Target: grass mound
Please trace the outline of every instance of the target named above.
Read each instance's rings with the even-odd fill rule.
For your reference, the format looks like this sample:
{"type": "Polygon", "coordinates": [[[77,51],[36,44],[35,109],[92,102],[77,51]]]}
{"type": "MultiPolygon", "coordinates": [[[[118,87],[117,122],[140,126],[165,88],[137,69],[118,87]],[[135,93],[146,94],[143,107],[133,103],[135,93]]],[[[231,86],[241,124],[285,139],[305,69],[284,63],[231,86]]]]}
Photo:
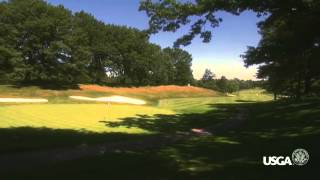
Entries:
{"type": "Polygon", "coordinates": [[[136,98],[148,101],[150,103],[155,104],[159,99],[170,98],[198,97],[206,97],[219,96],[219,93],[208,89],[201,88],[190,86],[172,86],[174,85],[166,86],[142,87],[122,88],[118,88],[105,86],[93,85],[79,85],[79,89],[69,89],[59,90],[43,89],[39,87],[35,86],[22,87],[18,87],[7,85],[0,85],[0,98],[44,98],[49,100],[49,103],[79,103],[69,99],[69,96],[83,96],[95,98],[96,97],[102,97],[116,95],[129,97],[136,98]]]}

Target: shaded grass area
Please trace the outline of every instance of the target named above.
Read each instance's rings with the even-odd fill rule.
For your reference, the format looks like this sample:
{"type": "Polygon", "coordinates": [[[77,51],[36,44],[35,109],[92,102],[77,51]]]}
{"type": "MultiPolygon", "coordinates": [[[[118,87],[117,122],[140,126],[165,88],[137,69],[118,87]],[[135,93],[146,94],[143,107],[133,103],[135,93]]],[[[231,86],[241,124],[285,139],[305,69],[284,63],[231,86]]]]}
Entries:
{"type": "MultiPolygon", "coordinates": [[[[129,117],[121,118],[121,121],[111,121],[105,122],[105,125],[109,127],[114,127],[114,128],[123,126],[130,128],[140,128],[152,132],[171,134],[179,132],[189,132],[193,128],[203,128],[207,129],[220,123],[222,123],[232,118],[237,111],[237,107],[234,101],[230,104],[226,104],[218,103],[214,101],[208,101],[202,105],[203,101],[196,98],[198,103],[197,109],[195,108],[189,104],[190,105],[183,106],[183,109],[179,109],[178,113],[174,114],[156,114],[152,116],[148,115],[139,115],[135,117],[129,117]]],[[[176,110],[178,109],[172,108],[176,110]]]]}
{"type": "MultiPolygon", "coordinates": [[[[168,134],[175,131],[185,131],[192,127],[207,127],[228,119],[239,109],[245,110],[247,122],[237,129],[221,132],[209,137],[196,137],[157,149],[141,151],[117,151],[99,156],[64,162],[32,169],[16,172],[7,172],[5,176],[11,179],[27,178],[34,179],[99,179],[103,178],[114,179],[290,179],[309,179],[316,176],[320,161],[319,153],[320,147],[319,141],[320,135],[320,104],[319,100],[307,100],[300,102],[291,102],[287,101],[255,103],[241,103],[235,104],[227,103],[210,105],[213,109],[202,113],[192,113],[158,116],[151,122],[145,117],[126,118],[121,122],[112,125],[116,127],[123,125],[130,127],[137,127],[147,130],[168,134]],[[289,156],[295,148],[306,148],[311,156],[308,164],[302,167],[266,167],[262,165],[262,156],[276,155],[289,156]]],[[[103,136],[108,137],[108,133],[103,136]]]]}
{"type": "Polygon", "coordinates": [[[75,130],[65,129],[34,128],[28,127],[22,127],[20,128],[0,128],[0,154],[4,155],[34,151],[38,151],[76,146],[86,146],[92,144],[120,142],[125,142],[138,141],[153,135],[147,134],[139,134],[117,133],[104,133],[84,132],[80,132],[75,130]]]}

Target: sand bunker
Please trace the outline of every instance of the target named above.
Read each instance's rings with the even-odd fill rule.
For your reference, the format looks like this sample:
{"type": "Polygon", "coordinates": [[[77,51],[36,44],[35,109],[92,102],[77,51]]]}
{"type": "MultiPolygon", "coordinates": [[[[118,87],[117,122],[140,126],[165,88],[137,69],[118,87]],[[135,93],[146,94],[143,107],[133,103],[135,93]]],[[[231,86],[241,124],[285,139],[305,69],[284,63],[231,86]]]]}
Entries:
{"type": "Polygon", "coordinates": [[[35,99],[19,98],[0,98],[0,102],[7,103],[45,103],[49,101],[46,99],[35,99]]]}
{"type": "Polygon", "coordinates": [[[138,99],[132,98],[121,96],[115,96],[105,97],[93,98],[81,96],[69,96],[70,98],[78,100],[92,101],[103,102],[109,102],[120,103],[133,104],[138,105],[142,105],[146,104],[146,102],[142,100],[138,99]]]}

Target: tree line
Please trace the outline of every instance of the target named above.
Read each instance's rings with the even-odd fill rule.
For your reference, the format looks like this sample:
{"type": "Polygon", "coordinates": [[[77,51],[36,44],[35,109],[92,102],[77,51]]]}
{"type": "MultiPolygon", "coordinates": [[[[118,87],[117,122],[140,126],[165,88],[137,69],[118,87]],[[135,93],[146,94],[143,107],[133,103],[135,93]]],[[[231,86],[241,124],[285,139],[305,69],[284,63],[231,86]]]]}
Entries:
{"type": "Polygon", "coordinates": [[[130,86],[170,84],[175,84],[184,85],[192,82],[193,78],[191,69],[192,57],[188,52],[178,48],[162,48],[149,42],[149,36],[146,32],[133,28],[122,26],[107,24],[96,19],[91,15],[82,11],[74,13],[60,5],[54,6],[42,0],[10,0],[0,2],[0,82],[8,82],[38,84],[44,84],[48,83],[59,84],[95,83],[130,86]]]}
{"type": "Polygon", "coordinates": [[[140,4],[140,10],[146,12],[149,17],[149,33],[156,33],[160,31],[169,31],[174,32],[186,25],[190,25],[190,31],[174,42],[176,47],[189,45],[196,36],[200,36],[204,42],[209,42],[212,36],[212,32],[209,27],[216,28],[223,20],[215,14],[219,11],[224,11],[235,15],[239,15],[243,12],[249,10],[255,12],[258,17],[263,16],[262,20],[257,25],[262,38],[257,47],[248,47],[248,49],[242,56],[246,66],[259,65],[257,77],[266,81],[265,87],[270,91],[273,92],[276,100],[278,95],[283,95],[295,98],[299,98],[303,96],[320,96],[320,90],[320,0],[252,0],[248,1],[240,0],[209,0],[189,1],[169,0],[163,1],[143,0],[140,4]]]}
{"type": "Polygon", "coordinates": [[[206,88],[211,89],[225,93],[232,93],[237,92],[241,90],[247,89],[258,88],[264,87],[264,81],[245,80],[241,80],[237,78],[231,79],[227,79],[224,75],[219,78],[215,77],[217,76],[209,69],[206,69],[201,79],[195,82],[196,85],[202,87],[206,88]]]}

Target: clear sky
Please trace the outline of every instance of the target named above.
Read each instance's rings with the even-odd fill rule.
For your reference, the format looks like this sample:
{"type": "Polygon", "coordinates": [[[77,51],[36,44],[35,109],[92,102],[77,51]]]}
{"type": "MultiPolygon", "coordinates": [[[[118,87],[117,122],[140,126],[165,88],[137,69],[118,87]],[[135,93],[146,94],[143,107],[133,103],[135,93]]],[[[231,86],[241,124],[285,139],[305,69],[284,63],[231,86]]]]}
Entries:
{"type": "MultiPolygon", "coordinates": [[[[247,46],[254,46],[258,43],[260,36],[257,31],[256,23],[260,20],[251,12],[246,12],[237,17],[223,12],[216,14],[223,19],[223,21],[218,28],[213,29],[213,37],[211,43],[202,43],[200,39],[195,39],[191,45],[182,48],[189,52],[193,57],[193,64],[192,66],[194,77],[200,79],[206,68],[210,69],[219,77],[224,74],[227,78],[255,79],[256,67],[244,68],[241,57],[239,56],[245,52],[247,46]]],[[[75,12],[82,10],[95,16],[97,19],[110,24],[125,25],[138,28],[139,29],[146,29],[148,26],[148,19],[145,13],[138,11],[139,4],[139,0],[46,0],[50,3],[54,5],[62,4],[67,8],[75,12]]],[[[163,32],[151,36],[150,41],[159,45],[164,48],[173,45],[174,40],[181,36],[185,32],[189,29],[185,28],[175,33],[163,33],[163,32]]]]}

